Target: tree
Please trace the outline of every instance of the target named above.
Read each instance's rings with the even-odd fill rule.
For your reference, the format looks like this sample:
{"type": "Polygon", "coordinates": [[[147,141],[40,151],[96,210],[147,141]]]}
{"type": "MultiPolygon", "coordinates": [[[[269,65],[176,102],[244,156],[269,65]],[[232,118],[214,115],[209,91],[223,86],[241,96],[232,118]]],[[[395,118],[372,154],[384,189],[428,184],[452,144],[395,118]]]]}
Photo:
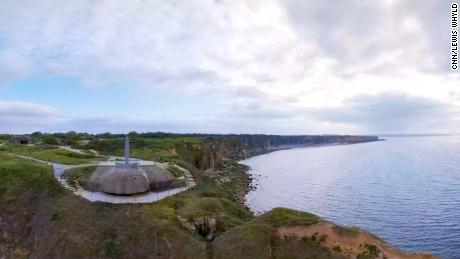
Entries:
{"type": "Polygon", "coordinates": [[[54,137],[50,136],[46,136],[48,137],[43,138],[42,142],[49,145],[58,145],[59,143],[58,139],[54,137]]]}
{"type": "Polygon", "coordinates": [[[39,132],[33,132],[31,135],[32,138],[38,138],[42,136],[42,133],[38,131],[39,132]]]}
{"type": "Polygon", "coordinates": [[[68,145],[75,145],[77,144],[79,139],[80,139],[79,134],[74,131],[70,131],[65,134],[65,143],[68,145]]]}
{"type": "Polygon", "coordinates": [[[132,131],[128,133],[128,136],[131,138],[135,138],[139,135],[136,131],[132,131]]]}

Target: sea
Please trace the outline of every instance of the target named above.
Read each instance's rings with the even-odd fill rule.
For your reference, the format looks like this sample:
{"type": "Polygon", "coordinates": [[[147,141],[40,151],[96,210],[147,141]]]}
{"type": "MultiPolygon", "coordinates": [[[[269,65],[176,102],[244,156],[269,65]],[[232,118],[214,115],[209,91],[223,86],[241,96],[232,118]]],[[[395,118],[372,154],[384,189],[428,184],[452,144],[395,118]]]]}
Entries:
{"type": "Polygon", "coordinates": [[[283,207],[310,212],[341,225],[356,226],[374,233],[405,252],[429,252],[442,258],[460,258],[460,136],[419,136],[417,137],[387,137],[382,141],[345,145],[334,145],[288,149],[256,156],[240,162],[251,167],[250,173],[254,178],[255,189],[246,195],[247,205],[256,213],[262,213],[276,207],[283,207]]]}

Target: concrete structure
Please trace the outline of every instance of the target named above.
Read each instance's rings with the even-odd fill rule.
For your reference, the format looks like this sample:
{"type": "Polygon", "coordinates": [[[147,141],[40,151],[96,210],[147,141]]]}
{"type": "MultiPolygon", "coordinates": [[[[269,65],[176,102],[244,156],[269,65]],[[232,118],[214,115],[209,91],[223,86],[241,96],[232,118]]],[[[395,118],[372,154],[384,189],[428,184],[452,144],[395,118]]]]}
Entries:
{"type": "Polygon", "coordinates": [[[128,167],[129,165],[129,138],[130,137],[126,136],[125,141],[125,158],[124,156],[125,167],[128,167]]]}
{"type": "Polygon", "coordinates": [[[108,193],[122,195],[129,195],[134,194],[143,193],[149,190],[149,182],[146,173],[140,168],[134,167],[132,168],[115,166],[117,167],[110,167],[101,178],[100,191],[108,193]]]}
{"type": "MultiPolygon", "coordinates": [[[[67,170],[74,168],[90,166],[94,164],[66,165],[54,163],[26,156],[16,155],[18,157],[53,166],[54,175],[55,179],[60,183],[62,187],[87,200],[93,202],[102,202],[122,204],[123,203],[149,203],[154,202],[183,191],[187,190],[196,186],[195,178],[186,168],[176,167],[184,173],[185,187],[174,188],[170,186],[165,191],[149,191],[141,194],[131,195],[114,195],[107,193],[90,191],[79,186],[71,186],[63,177],[63,173],[67,170]]],[[[115,166],[115,160],[120,159],[116,157],[111,157],[108,161],[100,162],[99,164],[115,166]]],[[[141,165],[153,166],[153,161],[136,160],[136,162],[141,165]]],[[[155,163],[155,167],[150,168],[158,168],[166,170],[168,163],[155,163]]]]}
{"type": "Polygon", "coordinates": [[[13,140],[15,144],[27,145],[32,144],[32,140],[29,136],[25,135],[17,135],[13,137],[13,140]]]}
{"type": "Polygon", "coordinates": [[[143,193],[149,190],[149,182],[146,174],[136,163],[130,164],[129,157],[129,139],[126,135],[125,142],[125,152],[124,163],[117,164],[114,166],[100,166],[92,176],[90,180],[89,186],[92,186],[96,191],[100,191],[112,194],[123,195],[129,195],[143,193]]]}
{"type": "Polygon", "coordinates": [[[153,164],[151,165],[143,165],[137,162],[132,162],[129,157],[129,140],[126,135],[125,142],[124,162],[115,162],[115,164],[101,164],[91,176],[87,185],[82,187],[93,192],[101,192],[118,195],[131,195],[143,193],[150,191],[155,191],[175,188],[180,186],[179,181],[167,170],[153,164]]]}

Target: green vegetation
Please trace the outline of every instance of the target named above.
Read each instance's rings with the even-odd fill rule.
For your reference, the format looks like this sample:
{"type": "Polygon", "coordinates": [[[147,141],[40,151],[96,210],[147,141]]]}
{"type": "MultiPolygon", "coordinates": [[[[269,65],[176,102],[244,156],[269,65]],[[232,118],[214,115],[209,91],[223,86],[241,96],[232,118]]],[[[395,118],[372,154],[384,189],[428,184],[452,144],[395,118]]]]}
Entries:
{"type": "Polygon", "coordinates": [[[216,173],[217,171],[216,179],[222,187],[235,201],[240,203],[244,203],[244,197],[249,190],[252,180],[247,173],[249,167],[230,160],[225,160],[216,167],[216,173]]]}
{"type": "Polygon", "coordinates": [[[319,222],[319,217],[313,214],[306,212],[302,212],[284,208],[276,208],[267,213],[262,215],[256,219],[257,222],[262,223],[268,224],[274,227],[296,225],[303,225],[307,226],[319,222]]]}
{"type": "Polygon", "coordinates": [[[61,149],[51,149],[53,150],[39,151],[32,151],[23,153],[21,154],[26,155],[43,160],[63,164],[80,164],[89,163],[96,160],[101,160],[101,158],[97,158],[93,156],[89,155],[81,154],[61,149]]]}
{"type": "Polygon", "coordinates": [[[272,253],[272,258],[318,258],[337,259],[354,258],[352,257],[344,256],[340,251],[334,250],[321,245],[317,240],[313,240],[309,238],[304,239],[290,238],[285,238],[281,239],[272,239],[271,245],[272,253]]]}
{"type": "Polygon", "coordinates": [[[321,235],[319,238],[319,242],[325,242],[327,238],[327,235],[321,235]]]}
{"type": "MultiPolygon", "coordinates": [[[[173,161],[179,159],[178,149],[181,149],[183,145],[199,145],[203,143],[204,137],[173,136],[168,137],[142,138],[135,137],[130,139],[131,155],[133,157],[149,160],[162,161],[173,161]]],[[[118,137],[116,138],[106,138],[94,140],[83,146],[81,148],[99,151],[102,154],[123,156],[123,145],[124,141],[122,137],[118,137]]]]}
{"type": "Polygon", "coordinates": [[[177,166],[173,164],[169,164],[171,165],[168,165],[168,171],[172,173],[176,178],[179,177],[184,176],[184,172],[177,167],[177,166]]]}
{"type": "Polygon", "coordinates": [[[364,244],[365,251],[357,255],[357,259],[374,259],[379,257],[380,251],[378,247],[372,244],[366,244],[368,243],[364,244]]]}
{"type": "Polygon", "coordinates": [[[77,167],[69,169],[64,172],[63,177],[67,183],[71,186],[75,188],[78,186],[84,186],[88,183],[89,179],[94,171],[96,170],[97,166],[85,166],[83,167],[77,167]]]}
{"type": "Polygon", "coordinates": [[[215,258],[229,259],[238,258],[269,258],[271,249],[270,240],[273,232],[273,228],[264,224],[247,224],[230,230],[223,235],[218,237],[213,244],[215,258]]]}
{"type": "Polygon", "coordinates": [[[213,243],[214,254],[215,258],[315,258],[344,258],[341,254],[330,250],[320,244],[325,241],[327,236],[322,235],[318,238],[304,238],[300,239],[296,238],[279,238],[275,235],[275,231],[279,226],[294,225],[302,225],[307,226],[318,222],[319,218],[313,214],[282,208],[276,208],[265,214],[256,218],[249,222],[234,228],[224,233],[216,239],[213,243]]]}
{"type": "Polygon", "coordinates": [[[334,226],[333,229],[338,235],[350,237],[356,237],[359,233],[364,232],[369,235],[373,238],[383,243],[385,243],[387,242],[383,239],[374,234],[363,230],[357,227],[350,227],[334,226]]]}
{"type": "Polygon", "coordinates": [[[30,200],[32,201],[42,197],[48,199],[48,198],[52,199],[62,192],[61,188],[55,184],[51,173],[51,168],[48,166],[24,159],[21,159],[11,154],[0,152],[0,204],[7,203],[20,202],[30,200]]]}
{"type": "Polygon", "coordinates": [[[12,153],[20,155],[27,156],[42,160],[47,161],[64,164],[82,164],[89,163],[94,161],[103,160],[104,158],[93,156],[94,155],[81,154],[63,149],[52,146],[45,145],[37,146],[28,146],[12,144],[8,144],[0,147],[0,151],[12,153]]]}
{"type": "Polygon", "coordinates": [[[59,144],[59,140],[56,138],[51,136],[47,136],[42,139],[42,143],[50,145],[57,145],[59,144]]]}
{"type": "Polygon", "coordinates": [[[337,245],[332,248],[334,251],[341,252],[342,251],[341,246],[337,245]]]}
{"type": "Polygon", "coordinates": [[[122,257],[144,257],[148,255],[156,254],[160,257],[191,258],[206,258],[206,243],[202,241],[201,237],[184,229],[172,215],[168,215],[168,211],[175,213],[176,209],[180,209],[188,203],[188,199],[200,199],[199,195],[192,192],[187,194],[174,196],[157,203],[137,206],[90,203],[77,197],[61,188],[52,176],[51,168],[45,165],[31,161],[20,159],[11,154],[0,153],[0,216],[2,220],[0,227],[5,231],[7,239],[0,242],[0,250],[6,257],[14,257],[16,249],[6,251],[2,251],[4,243],[14,248],[21,244],[27,246],[20,249],[33,253],[34,257],[45,258],[101,257],[105,258],[122,257]],[[25,244],[34,244],[34,238],[41,236],[47,232],[46,239],[41,239],[37,247],[33,248],[25,244]],[[157,243],[156,249],[152,243],[157,243]]]}
{"type": "Polygon", "coordinates": [[[355,237],[359,234],[361,230],[359,228],[355,227],[350,227],[334,226],[333,228],[334,232],[338,234],[339,235],[344,236],[355,237]]]}
{"type": "MultiPolygon", "coordinates": [[[[177,214],[193,223],[196,218],[206,216],[217,220],[217,232],[222,232],[251,220],[253,216],[227,198],[225,192],[209,179],[203,179],[203,184],[192,190],[164,199],[157,203],[140,205],[119,205],[90,203],[63,190],[54,179],[50,167],[36,162],[18,158],[7,150],[0,151],[0,216],[2,220],[0,226],[11,239],[0,242],[0,252],[8,257],[15,257],[18,250],[42,258],[65,258],[88,257],[117,258],[145,257],[154,254],[161,258],[207,258],[207,243],[199,234],[186,229],[177,221],[177,214]],[[26,244],[35,244],[34,239],[43,233],[48,233],[45,239],[41,239],[36,248],[26,244]],[[3,243],[15,249],[4,251],[2,247],[3,243]],[[22,215],[27,215],[21,222],[22,215]]],[[[72,180],[84,184],[92,167],[70,169],[66,174],[72,180]]],[[[29,151],[26,147],[13,147],[18,149],[22,148],[29,151]]]]}

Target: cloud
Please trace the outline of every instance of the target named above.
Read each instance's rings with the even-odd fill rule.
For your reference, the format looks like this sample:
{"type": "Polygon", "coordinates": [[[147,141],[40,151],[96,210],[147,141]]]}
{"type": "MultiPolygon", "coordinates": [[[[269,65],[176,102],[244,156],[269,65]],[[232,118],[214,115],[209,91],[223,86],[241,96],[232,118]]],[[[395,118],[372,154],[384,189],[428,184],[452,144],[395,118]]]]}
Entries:
{"type": "Polygon", "coordinates": [[[411,96],[401,92],[389,92],[376,95],[361,95],[345,100],[341,106],[334,108],[329,108],[312,111],[313,116],[320,120],[327,121],[333,123],[341,123],[357,125],[367,131],[371,131],[377,133],[399,133],[422,132],[438,132],[445,129],[446,125],[456,120],[455,113],[456,108],[445,103],[422,97],[411,96]]]}
{"type": "Polygon", "coordinates": [[[48,106],[39,104],[23,102],[6,102],[0,101],[0,132],[20,133],[41,130],[49,126],[54,126],[59,119],[60,113],[55,108],[48,106]]]}
{"type": "MultiPolygon", "coordinates": [[[[101,117],[93,117],[80,114],[69,117],[64,113],[75,114],[75,107],[68,107],[62,114],[34,115],[26,116],[32,109],[25,110],[20,116],[20,107],[4,111],[0,118],[10,124],[0,129],[18,129],[22,122],[32,122],[26,128],[99,130],[103,131],[120,129],[196,131],[202,128],[215,131],[240,132],[260,130],[264,132],[293,133],[309,132],[350,133],[368,131],[425,130],[438,129],[453,130],[451,112],[460,102],[449,93],[457,91],[460,78],[449,70],[449,4],[436,0],[427,0],[414,5],[414,1],[362,0],[339,1],[289,0],[214,1],[210,0],[190,1],[108,1],[3,0],[0,4],[0,87],[24,78],[70,77],[79,79],[81,85],[114,86],[132,89],[144,109],[157,109],[152,99],[163,98],[157,90],[170,91],[165,96],[181,95],[172,112],[165,110],[164,118],[126,118],[113,112],[101,117]],[[182,95],[198,93],[192,97],[197,105],[183,105],[187,100],[182,95]],[[193,114],[189,116],[177,116],[182,107],[184,114],[193,114]]],[[[110,95],[100,96],[106,110],[111,110],[110,95]]],[[[135,114],[137,107],[126,107],[127,112],[135,114]]],[[[76,86],[62,85],[63,88],[76,86]]]]}
{"type": "Polygon", "coordinates": [[[344,76],[349,76],[361,73],[383,74],[381,72],[394,74],[410,69],[434,73],[450,73],[449,62],[449,56],[445,54],[449,43],[449,4],[443,1],[427,0],[416,5],[410,0],[388,1],[364,1],[360,0],[342,1],[327,0],[323,1],[309,1],[287,0],[285,6],[292,27],[306,39],[314,39],[315,44],[323,54],[337,61],[337,67],[344,76]]]}
{"type": "Polygon", "coordinates": [[[52,107],[33,103],[15,102],[0,102],[0,132],[19,133],[37,131],[53,132],[58,131],[64,132],[73,130],[99,133],[108,131],[120,133],[127,132],[134,130],[142,132],[155,131],[179,132],[218,133],[258,133],[262,132],[276,134],[321,134],[332,133],[336,134],[365,133],[381,134],[386,133],[419,133],[423,132],[438,133],[446,133],[445,129],[454,129],[459,127],[458,108],[435,100],[417,96],[411,96],[401,92],[386,92],[376,95],[360,95],[349,98],[343,101],[342,105],[336,107],[314,108],[305,108],[283,102],[272,102],[266,103],[251,99],[247,99],[236,104],[225,113],[203,115],[193,114],[187,116],[171,117],[166,115],[147,118],[132,116],[116,115],[94,116],[72,116],[63,113],[52,107]]]}
{"type": "Polygon", "coordinates": [[[55,108],[48,106],[39,104],[23,102],[0,102],[0,116],[5,117],[13,117],[32,118],[36,117],[41,118],[53,118],[57,116],[59,112],[55,108]]]}
{"type": "Polygon", "coordinates": [[[168,132],[197,132],[196,130],[203,127],[203,125],[199,125],[200,121],[196,118],[138,118],[131,116],[90,116],[84,117],[71,118],[65,122],[57,126],[60,131],[68,131],[77,129],[80,131],[101,133],[102,132],[107,132],[124,133],[132,131],[147,132],[159,131],[168,132]]]}
{"type": "Polygon", "coordinates": [[[418,71],[450,72],[446,50],[449,46],[449,31],[446,27],[449,19],[449,5],[437,0],[427,0],[415,6],[411,0],[391,1],[380,0],[372,1],[353,0],[347,1],[256,0],[252,1],[183,1],[175,2],[134,0],[130,1],[55,1],[47,0],[40,2],[29,0],[19,2],[7,0],[0,3],[0,51],[13,66],[0,74],[14,78],[35,74],[68,75],[75,76],[86,82],[103,85],[120,82],[132,85],[193,89],[257,84],[269,87],[301,80],[318,72],[321,67],[333,68],[329,75],[352,78],[363,73],[378,75],[414,69],[418,71]]]}
{"type": "Polygon", "coordinates": [[[219,1],[184,1],[174,2],[134,0],[129,2],[119,1],[95,1],[84,0],[77,2],[46,1],[41,3],[30,1],[19,3],[12,1],[3,1],[0,5],[0,39],[4,46],[3,51],[17,53],[17,56],[25,59],[23,63],[31,64],[29,74],[69,75],[79,77],[82,81],[102,85],[119,82],[136,86],[178,88],[185,90],[217,87],[255,81],[273,81],[286,72],[277,72],[288,65],[298,65],[295,59],[310,51],[303,42],[298,42],[297,38],[283,20],[284,14],[276,2],[254,1],[249,2],[219,1]],[[276,26],[272,21],[278,21],[276,26]]]}
{"type": "Polygon", "coordinates": [[[32,69],[31,67],[30,60],[26,57],[21,54],[14,52],[14,50],[2,51],[0,49],[0,86],[28,76],[30,75],[32,69]]]}

